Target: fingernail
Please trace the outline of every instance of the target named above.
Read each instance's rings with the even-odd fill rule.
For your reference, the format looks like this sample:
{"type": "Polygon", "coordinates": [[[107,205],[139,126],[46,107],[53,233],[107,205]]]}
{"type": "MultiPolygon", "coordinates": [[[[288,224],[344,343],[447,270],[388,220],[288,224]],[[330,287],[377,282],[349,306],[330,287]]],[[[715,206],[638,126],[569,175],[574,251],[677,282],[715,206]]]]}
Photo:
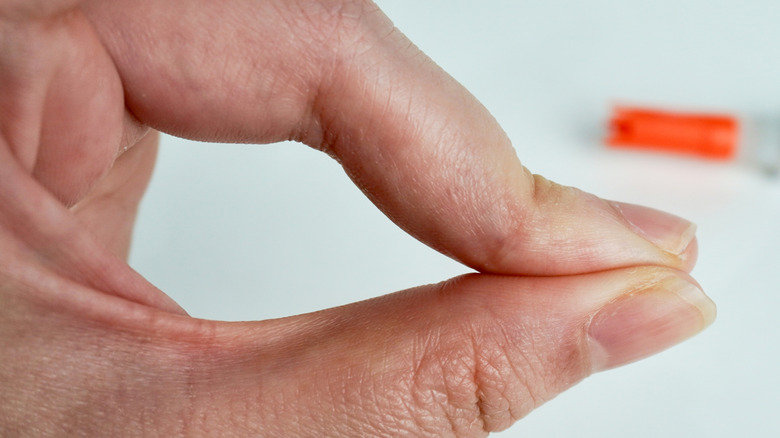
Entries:
{"type": "Polygon", "coordinates": [[[699,287],[679,277],[671,277],[641,291],[620,298],[609,303],[595,314],[591,321],[588,332],[593,372],[606,370],[638,360],[666,349],[700,332],[714,320],[716,313],[716,306],[703,292],[699,287]]]}
{"type": "Polygon", "coordinates": [[[677,216],[658,210],[638,205],[616,202],[610,202],[613,206],[623,217],[635,232],[660,248],[675,255],[681,255],[689,245],[695,236],[696,230],[695,224],[677,216]]]}

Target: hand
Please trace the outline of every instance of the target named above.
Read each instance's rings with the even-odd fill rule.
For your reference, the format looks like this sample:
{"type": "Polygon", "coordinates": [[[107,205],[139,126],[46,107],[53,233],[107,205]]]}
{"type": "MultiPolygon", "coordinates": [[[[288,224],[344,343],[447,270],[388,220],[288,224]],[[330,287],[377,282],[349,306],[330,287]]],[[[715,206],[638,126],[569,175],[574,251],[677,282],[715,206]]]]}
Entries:
{"type": "Polygon", "coordinates": [[[531,174],[520,164],[508,139],[489,113],[467,92],[414,47],[371,2],[354,0],[169,0],[0,0],[0,357],[0,435],[195,436],[478,436],[504,428],[591,373],[643,358],[693,335],[714,319],[714,306],[689,276],[697,255],[693,224],[674,216],[642,207],[606,201],[531,174]],[[402,228],[434,248],[482,272],[340,308],[272,321],[229,323],[194,319],[125,264],[135,212],[153,167],[157,135],[153,129],[198,140],[263,143],[293,138],[332,155],[373,202],[402,228]]]}

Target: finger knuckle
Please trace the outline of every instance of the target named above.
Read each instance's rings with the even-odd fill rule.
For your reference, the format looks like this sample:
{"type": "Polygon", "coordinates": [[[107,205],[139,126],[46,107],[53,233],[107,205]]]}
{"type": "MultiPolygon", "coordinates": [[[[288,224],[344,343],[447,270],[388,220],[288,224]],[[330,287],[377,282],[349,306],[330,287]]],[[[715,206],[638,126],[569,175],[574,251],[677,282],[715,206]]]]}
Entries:
{"type": "Polygon", "coordinates": [[[509,344],[510,340],[499,329],[487,331],[483,329],[463,328],[459,333],[443,336],[427,346],[419,357],[413,372],[411,391],[415,417],[419,423],[429,427],[434,424],[441,430],[447,430],[450,436],[472,436],[504,429],[533,409],[547,396],[548,389],[544,387],[540,361],[533,351],[521,352],[509,344]]]}
{"type": "Polygon", "coordinates": [[[416,348],[416,361],[411,373],[410,384],[415,417],[423,424],[434,423],[454,436],[477,436],[481,433],[503,430],[585,376],[587,363],[583,356],[583,348],[574,332],[578,329],[551,315],[549,321],[525,321],[507,316],[504,309],[498,310],[480,300],[468,310],[473,316],[468,322],[444,324],[434,335],[428,335],[416,348]]]}

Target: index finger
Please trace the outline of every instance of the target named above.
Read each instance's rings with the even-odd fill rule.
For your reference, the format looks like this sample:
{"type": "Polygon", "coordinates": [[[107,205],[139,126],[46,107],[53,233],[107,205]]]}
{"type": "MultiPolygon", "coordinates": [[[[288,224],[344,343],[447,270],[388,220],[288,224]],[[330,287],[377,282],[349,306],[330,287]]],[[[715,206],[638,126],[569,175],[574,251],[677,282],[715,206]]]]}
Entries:
{"type": "Polygon", "coordinates": [[[690,270],[695,258],[694,224],[672,215],[633,205],[605,201],[576,189],[559,185],[532,173],[521,164],[509,139],[490,113],[466,90],[418,50],[379,13],[367,15],[362,30],[366,33],[349,58],[352,62],[338,62],[325,84],[314,112],[324,130],[323,139],[313,142],[337,158],[365,193],[400,226],[429,245],[481,271],[518,274],[551,275],[580,273],[634,265],[655,264],[690,270]]]}
{"type": "Polygon", "coordinates": [[[332,155],[373,202],[405,230],[432,247],[482,272],[542,275],[574,274],[636,265],[663,265],[685,270],[692,268],[696,251],[693,224],[678,217],[633,205],[612,203],[532,174],[522,165],[502,128],[477,100],[408,41],[375,5],[366,1],[341,0],[257,2],[238,0],[216,4],[208,1],[161,2],[140,1],[95,3],[90,16],[105,40],[123,79],[129,107],[141,121],[161,130],[192,138],[227,141],[266,142],[294,138],[332,155]],[[188,41],[187,45],[174,45],[174,41],[188,41]]]}

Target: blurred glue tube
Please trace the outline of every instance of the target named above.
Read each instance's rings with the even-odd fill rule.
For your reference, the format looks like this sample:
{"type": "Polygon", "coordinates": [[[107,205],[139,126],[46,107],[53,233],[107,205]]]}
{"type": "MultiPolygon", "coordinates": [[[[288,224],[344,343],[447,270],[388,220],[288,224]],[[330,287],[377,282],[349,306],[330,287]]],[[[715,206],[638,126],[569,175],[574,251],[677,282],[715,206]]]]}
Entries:
{"type": "Polygon", "coordinates": [[[613,111],[609,124],[609,135],[606,139],[607,145],[618,148],[639,148],[684,154],[722,161],[735,160],[743,160],[757,166],[767,172],[775,174],[780,170],[780,122],[756,118],[748,120],[725,114],[686,113],[628,106],[616,106],[613,111]]]}

